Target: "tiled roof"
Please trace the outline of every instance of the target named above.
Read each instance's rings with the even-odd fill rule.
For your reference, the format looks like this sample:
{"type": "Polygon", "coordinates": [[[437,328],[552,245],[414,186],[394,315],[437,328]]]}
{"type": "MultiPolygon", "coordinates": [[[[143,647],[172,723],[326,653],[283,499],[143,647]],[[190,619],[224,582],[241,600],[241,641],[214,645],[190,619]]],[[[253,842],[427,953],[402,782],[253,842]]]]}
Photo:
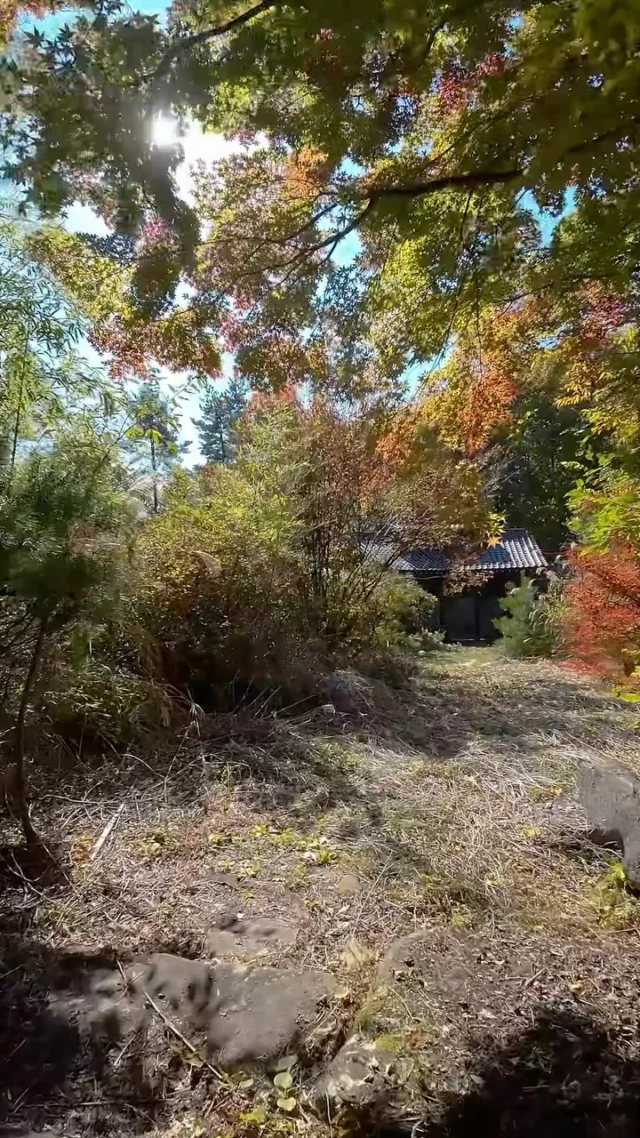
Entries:
{"type": "Polygon", "coordinates": [[[468,568],[474,570],[490,570],[541,569],[546,567],[547,563],[535,539],[524,529],[506,529],[498,544],[471,555],[467,558],[454,555],[437,548],[429,548],[415,549],[396,559],[393,568],[401,572],[428,573],[436,574],[446,572],[454,562],[463,564],[468,568]]]}

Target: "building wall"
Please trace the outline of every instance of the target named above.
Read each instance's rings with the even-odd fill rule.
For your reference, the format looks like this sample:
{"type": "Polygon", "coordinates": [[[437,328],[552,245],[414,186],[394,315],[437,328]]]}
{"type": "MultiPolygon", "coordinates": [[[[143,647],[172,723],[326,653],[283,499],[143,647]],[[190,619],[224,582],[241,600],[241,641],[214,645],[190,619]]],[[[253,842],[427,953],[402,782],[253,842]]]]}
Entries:
{"type": "Polygon", "coordinates": [[[417,579],[422,586],[437,596],[439,601],[435,616],[436,620],[435,627],[445,632],[445,640],[450,643],[492,643],[499,635],[493,624],[493,619],[501,615],[500,598],[505,596],[507,591],[529,574],[515,570],[507,572],[496,572],[490,581],[475,589],[469,588],[459,595],[447,595],[444,591],[444,578],[417,579]]]}

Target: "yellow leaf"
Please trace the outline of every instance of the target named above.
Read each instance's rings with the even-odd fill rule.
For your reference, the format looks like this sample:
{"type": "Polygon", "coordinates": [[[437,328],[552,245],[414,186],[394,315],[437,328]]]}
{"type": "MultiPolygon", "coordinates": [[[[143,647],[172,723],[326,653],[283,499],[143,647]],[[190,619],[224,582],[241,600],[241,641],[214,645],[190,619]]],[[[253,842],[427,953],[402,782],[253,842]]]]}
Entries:
{"type": "Polygon", "coordinates": [[[277,1098],[277,1104],[279,1108],[287,1112],[292,1112],[295,1108],[297,1104],[297,1100],[293,1097],[286,1098],[277,1098]]]}

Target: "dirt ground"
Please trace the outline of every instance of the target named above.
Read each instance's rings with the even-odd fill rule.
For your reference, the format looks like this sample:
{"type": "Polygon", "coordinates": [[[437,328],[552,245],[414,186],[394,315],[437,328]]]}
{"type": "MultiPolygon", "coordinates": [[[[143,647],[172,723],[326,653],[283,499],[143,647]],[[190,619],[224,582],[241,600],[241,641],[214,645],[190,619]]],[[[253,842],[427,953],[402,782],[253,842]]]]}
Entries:
{"type": "Polygon", "coordinates": [[[639,713],[587,680],[555,665],[507,661],[491,650],[454,649],[426,658],[415,681],[400,690],[362,680],[357,714],[332,714],[328,708],[281,715],[195,716],[188,731],[157,756],[129,754],[79,768],[37,771],[37,822],[58,856],[59,869],[28,862],[5,821],[0,904],[0,1115],[8,1135],[48,1130],[69,1136],[136,1133],[253,1138],[261,1134],[424,1136],[466,1135],[633,1136],[640,1134],[640,902],[626,890],[614,853],[592,846],[575,792],[576,771],[606,756],[640,771],[639,713]],[[330,1056],[355,1031],[396,1056],[394,1086],[377,1107],[323,1120],[304,1103],[315,1056],[298,1058],[287,1110],[280,1107],[270,1075],[239,1071],[218,1079],[168,1037],[157,1078],[149,1082],[129,1055],[96,1056],[51,1023],[47,1010],[53,978],[75,955],[124,963],[141,953],[164,951],[198,959],[211,957],[211,933],[242,917],[270,917],[293,931],[288,943],[265,950],[265,963],[328,970],[339,982],[334,1036],[325,1044],[330,1056]],[[110,820],[114,826],[94,859],[95,844],[110,820]]]}

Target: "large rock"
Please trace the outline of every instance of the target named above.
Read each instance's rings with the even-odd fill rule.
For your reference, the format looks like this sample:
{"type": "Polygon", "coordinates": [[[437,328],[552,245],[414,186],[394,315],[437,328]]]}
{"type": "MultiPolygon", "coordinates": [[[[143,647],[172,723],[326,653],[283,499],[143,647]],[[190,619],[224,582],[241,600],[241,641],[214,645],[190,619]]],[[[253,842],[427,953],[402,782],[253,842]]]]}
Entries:
{"type": "Polygon", "coordinates": [[[340,713],[355,715],[363,715],[371,711],[373,701],[371,683],[367,678],[351,670],[338,670],[326,677],[322,682],[319,689],[319,693],[326,707],[330,706],[340,713]]]}
{"type": "Polygon", "coordinates": [[[318,970],[292,970],[221,963],[214,965],[167,954],[156,954],[121,969],[102,967],[71,977],[50,995],[50,1012],[72,1024],[82,1035],[102,1044],[105,1051],[130,1045],[135,1037],[140,1050],[148,1049],[151,1034],[156,1052],[166,1031],[173,1027],[218,1063],[230,1067],[259,1061],[267,1066],[285,1052],[299,1050],[318,1018],[318,1012],[335,987],[333,976],[318,970]]]}
{"type": "Polygon", "coordinates": [[[640,888],[640,779],[624,766],[602,764],[582,771],[578,779],[581,800],[586,810],[594,838],[601,843],[614,845],[621,850],[630,883],[636,888],[640,888]]]}
{"type": "Polygon", "coordinates": [[[243,970],[222,965],[216,972],[215,1001],[212,1005],[208,1031],[208,1049],[219,1064],[231,1067],[257,1062],[267,1065],[283,1053],[297,1050],[316,1020],[321,1006],[333,992],[335,982],[329,974],[317,970],[293,971],[262,967],[256,967],[243,970]]]}
{"type": "Polygon", "coordinates": [[[331,1114],[344,1105],[363,1107],[371,1105],[387,1093],[391,1085],[394,1062],[394,1055],[380,1048],[375,1043],[360,1036],[353,1036],[347,1041],[315,1084],[309,1097],[312,1104],[318,1112],[331,1114]]]}
{"type": "Polygon", "coordinates": [[[129,984],[129,994],[139,998],[143,1005],[151,1003],[144,998],[149,996],[177,1027],[186,1031],[206,1031],[208,1027],[214,990],[214,978],[212,969],[206,962],[164,953],[159,953],[130,967],[126,973],[129,984]]]}

